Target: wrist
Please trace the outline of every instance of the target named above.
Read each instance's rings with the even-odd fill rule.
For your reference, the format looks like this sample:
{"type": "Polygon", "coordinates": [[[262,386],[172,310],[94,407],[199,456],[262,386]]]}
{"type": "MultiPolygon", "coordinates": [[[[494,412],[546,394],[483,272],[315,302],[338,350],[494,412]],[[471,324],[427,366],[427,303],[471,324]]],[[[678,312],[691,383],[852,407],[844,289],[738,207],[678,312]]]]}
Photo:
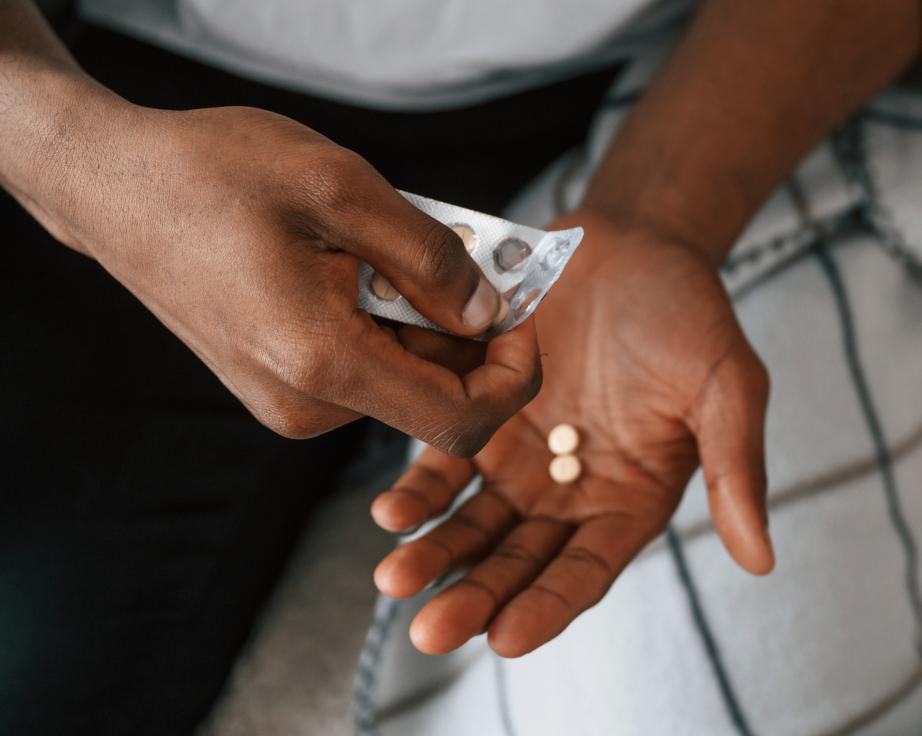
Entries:
{"type": "Polygon", "coordinates": [[[728,171],[684,174],[682,170],[658,172],[654,166],[651,171],[633,167],[618,168],[607,167],[595,173],[580,208],[596,212],[625,229],[651,233],[662,239],[683,245],[700,253],[716,268],[722,263],[747,223],[760,204],[756,197],[750,196],[740,176],[728,171]]]}
{"type": "Polygon", "coordinates": [[[587,234],[566,271],[570,272],[583,271],[578,277],[587,278],[613,261],[617,261],[616,249],[623,250],[626,243],[641,244],[644,250],[664,248],[673,254],[683,250],[714,271],[718,268],[725,254],[705,239],[698,240],[689,234],[695,230],[689,223],[661,212],[654,216],[648,216],[642,211],[585,203],[556,219],[547,229],[562,229],[579,226],[584,228],[587,234]]]}
{"type": "Polygon", "coordinates": [[[0,182],[52,235],[75,249],[86,252],[79,235],[84,221],[93,210],[88,201],[94,189],[94,180],[103,166],[106,149],[113,145],[113,133],[124,121],[134,106],[92,80],[75,67],[42,66],[17,75],[7,91],[7,103],[0,108],[0,127],[4,132],[0,145],[0,182]]]}

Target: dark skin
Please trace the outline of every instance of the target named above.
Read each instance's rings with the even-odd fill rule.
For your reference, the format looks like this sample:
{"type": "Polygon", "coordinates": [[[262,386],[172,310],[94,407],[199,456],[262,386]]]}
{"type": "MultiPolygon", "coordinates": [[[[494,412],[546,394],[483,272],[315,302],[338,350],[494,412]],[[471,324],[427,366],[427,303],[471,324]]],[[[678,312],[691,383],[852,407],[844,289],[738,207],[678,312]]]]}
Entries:
{"type": "Polygon", "coordinates": [[[478,474],[483,489],[432,532],[391,552],[377,567],[374,578],[382,593],[409,597],[449,570],[467,569],[461,580],[435,596],[417,615],[409,631],[414,644],[425,653],[446,653],[486,629],[490,646],[501,656],[520,656],[551,640],[606,593],[621,571],[667,525],[694,470],[703,469],[713,524],[735,562],[754,575],[770,572],[775,559],[767,528],[763,435],[769,385],[767,373],[743,335],[715,269],[757,208],[811,147],[869,97],[895,78],[917,54],[920,4],[893,0],[886,3],[710,0],[702,3],[683,40],[621,129],[592,180],[582,207],[553,225],[583,224],[586,239],[561,279],[536,312],[546,381],[537,398],[506,424],[473,460],[453,459],[431,448],[371,507],[375,520],[387,530],[412,527],[444,511],[458,492],[478,474]],[[583,475],[573,487],[554,484],[548,475],[547,432],[559,422],[573,423],[582,433],[583,475]]]}
{"type": "MultiPolygon", "coordinates": [[[[536,394],[541,377],[534,326],[530,322],[490,342],[483,362],[462,376],[412,352],[413,334],[381,327],[356,306],[356,269],[360,258],[382,273],[420,312],[457,335],[476,336],[489,328],[500,307],[499,296],[469,257],[460,239],[448,228],[411,206],[361,157],[295,121],[264,110],[237,107],[165,112],[133,105],[87,78],[54,37],[30,2],[7,0],[0,8],[0,181],[59,241],[96,260],[133,293],[206,364],[263,424],[290,438],[311,437],[368,414],[451,453],[471,456],[511,416],[536,394]]],[[[442,355],[451,342],[442,339],[442,355]]]]}
{"type": "Polygon", "coordinates": [[[692,473],[704,463],[713,518],[732,555],[747,570],[761,575],[772,569],[773,555],[765,526],[763,432],[768,385],[766,372],[746,341],[715,271],[700,253],[637,233],[627,237],[596,212],[573,213],[588,225],[586,238],[561,280],[541,306],[538,321],[544,355],[545,384],[538,397],[502,427],[474,460],[455,459],[430,447],[392,489],[378,497],[371,511],[379,524],[390,529],[411,527],[445,510],[456,494],[478,473],[484,488],[441,525],[418,540],[396,548],[377,568],[374,579],[383,592],[399,598],[415,594],[434,579],[459,566],[473,566],[468,575],[426,604],[410,628],[414,644],[425,652],[442,654],[489,627],[491,645],[502,656],[517,656],[558,635],[575,616],[598,601],[633,557],[666,526],[692,473]],[[580,428],[583,474],[574,485],[555,484],[548,474],[547,432],[562,420],[580,428]],[[648,277],[657,272],[655,291],[648,277]],[[605,299],[584,299],[586,292],[605,299]]]}
{"type": "Polygon", "coordinates": [[[413,526],[439,513],[475,473],[483,477],[484,489],[442,526],[384,558],[374,576],[382,592],[410,596],[446,570],[469,567],[468,576],[431,600],[414,621],[410,636],[423,652],[448,652],[485,628],[497,653],[517,657],[550,640],[605,594],[619,573],[667,523],[693,471],[703,468],[714,525],[732,557],[747,571],[763,575],[775,564],[766,526],[763,438],[768,379],[764,368],[746,341],[715,271],[746,222],[807,151],[833,127],[899,74],[916,54],[920,20],[917,0],[704,1],[684,38],[619,133],[594,176],[582,206],[555,225],[584,225],[586,240],[537,315],[547,384],[531,405],[541,380],[533,325],[527,324],[488,344],[484,364],[469,365],[470,348],[421,330],[381,328],[355,309],[355,258],[371,261],[426,315],[461,336],[481,333],[498,309],[498,297],[489,289],[473,302],[481,277],[452,232],[414,211],[361,159],[301,125],[264,111],[233,108],[176,113],[136,108],[85,77],[26,0],[6,0],[0,11],[0,182],[62,242],[100,261],[203,359],[259,420],[287,436],[312,436],[369,413],[433,445],[371,509],[377,522],[391,531],[413,526]],[[583,433],[584,475],[574,487],[557,487],[547,478],[546,432],[560,421],[574,422],[583,433]]]}

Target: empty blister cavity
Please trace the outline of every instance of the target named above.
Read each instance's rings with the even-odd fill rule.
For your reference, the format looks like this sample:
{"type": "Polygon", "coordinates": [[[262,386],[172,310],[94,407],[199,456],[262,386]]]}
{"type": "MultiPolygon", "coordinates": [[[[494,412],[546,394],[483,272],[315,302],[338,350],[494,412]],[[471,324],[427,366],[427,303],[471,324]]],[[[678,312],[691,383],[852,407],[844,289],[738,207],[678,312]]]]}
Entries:
{"type": "Polygon", "coordinates": [[[545,270],[554,271],[564,266],[572,253],[572,248],[566,239],[559,238],[555,240],[553,244],[547,251],[541,261],[541,265],[545,270]]]}
{"type": "Polygon", "coordinates": [[[521,321],[529,311],[533,304],[536,306],[536,302],[541,296],[541,290],[536,287],[527,292],[520,290],[510,305],[517,320],[521,321]]]}
{"type": "MultiPolygon", "coordinates": [[[[510,330],[529,317],[559,276],[582,237],[582,228],[548,232],[457,206],[403,192],[403,196],[416,207],[453,230],[462,241],[470,256],[491,284],[505,298],[501,310],[495,317],[492,328],[479,339],[486,339],[510,330]]],[[[419,314],[408,300],[404,298],[366,263],[360,263],[358,274],[358,307],[373,315],[393,321],[444,331],[419,314]]]]}

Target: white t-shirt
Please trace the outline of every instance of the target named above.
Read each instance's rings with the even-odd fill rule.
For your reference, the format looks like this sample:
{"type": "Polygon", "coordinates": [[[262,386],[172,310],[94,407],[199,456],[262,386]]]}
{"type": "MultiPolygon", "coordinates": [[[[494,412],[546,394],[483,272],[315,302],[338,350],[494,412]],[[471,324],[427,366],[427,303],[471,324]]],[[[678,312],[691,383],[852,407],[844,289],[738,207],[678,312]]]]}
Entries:
{"type": "Polygon", "coordinates": [[[670,28],[688,13],[690,0],[438,0],[169,0],[81,0],[79,7],[84,20],[115,29],[178,52],[264,82],[356,104],[393,109],[438,109],[472,104],[598,68],[630,55],[632,51],[670,28]]]}

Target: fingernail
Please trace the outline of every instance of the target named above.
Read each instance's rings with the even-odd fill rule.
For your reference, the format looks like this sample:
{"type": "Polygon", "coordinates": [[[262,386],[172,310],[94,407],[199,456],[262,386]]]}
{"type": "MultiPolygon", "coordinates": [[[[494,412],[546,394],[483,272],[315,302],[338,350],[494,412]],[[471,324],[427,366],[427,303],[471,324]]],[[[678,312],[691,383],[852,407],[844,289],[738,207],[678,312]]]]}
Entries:
{"type": "Polygon", "coordinates": [[[490,326],[500,307],[499,295],[482,274],[479,283],[474,293],[464,308],[461,319],[468,328],[484,330],[490,326]]]}

